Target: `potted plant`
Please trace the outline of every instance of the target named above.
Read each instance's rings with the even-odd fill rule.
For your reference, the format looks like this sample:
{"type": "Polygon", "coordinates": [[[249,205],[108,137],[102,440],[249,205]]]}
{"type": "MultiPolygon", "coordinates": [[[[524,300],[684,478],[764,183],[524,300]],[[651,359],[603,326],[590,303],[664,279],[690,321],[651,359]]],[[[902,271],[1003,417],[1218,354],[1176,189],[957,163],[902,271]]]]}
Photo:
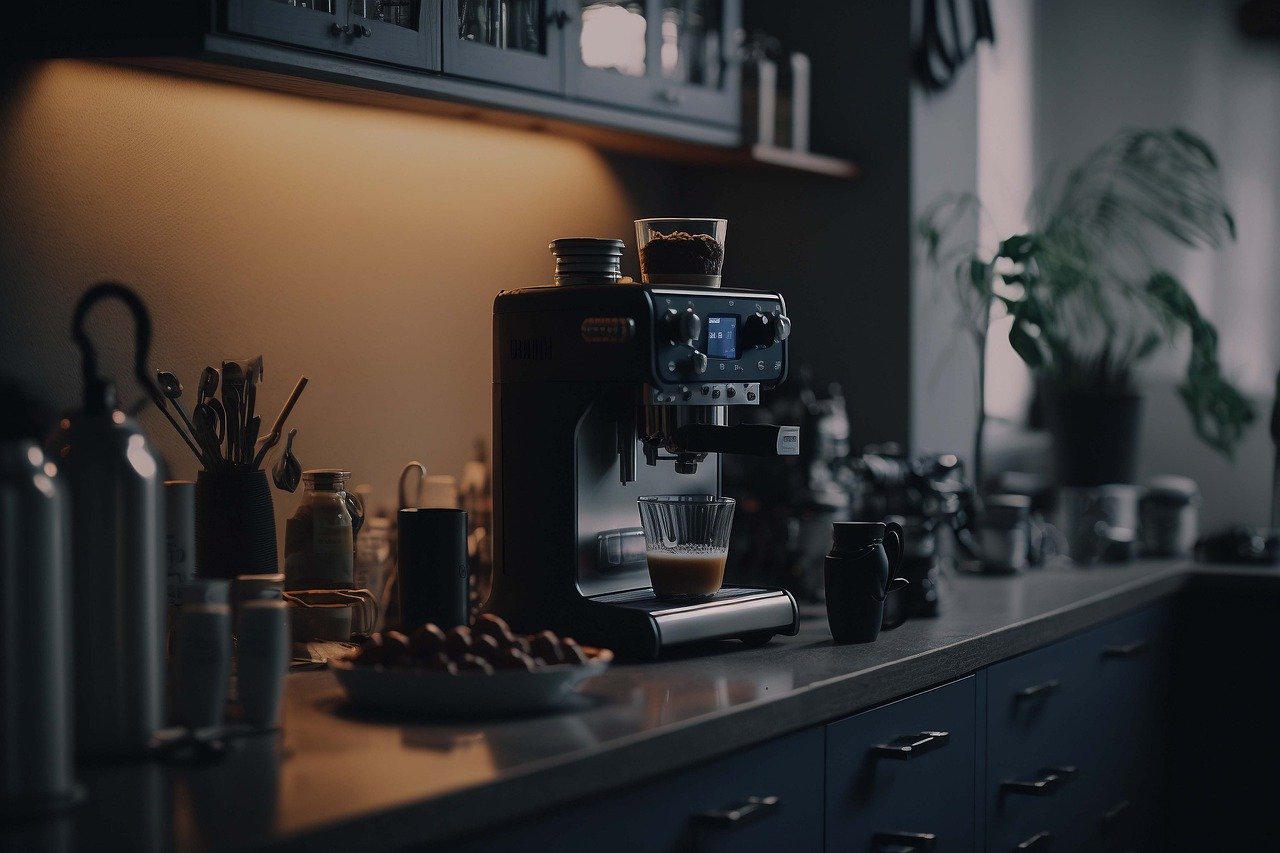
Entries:
{"type": "Polygon", "coordinates": [[[1217,329],[1203,317],[1183,285],[1153,260],[1152,242],[1159,234],[1187,247],[1216,249],[1235,236],[1234,221],[1224,199],[1217,161],[1210,147],[1197,136],[1177,128],[1168,130],[1131,129],[1120,132],[1063,175],[1046,180],[1033,196],[1030,212],[1032,230],[1004,238],[993,253],[983,254],[973,245],[944,249],[950,229],[981,206],[973,195],[947,196],[935,203],[919,221],[919,233],[933,266],[954,269],[957,290],[979,353],[978,424],[975,440],[975,477],[981,477],[981,445],[984,426],[985,344],[993,312],[1004,311],[1012,318],[1009,343],[1035,375],[1054,445],[1059,484],[1085,487],[1134,480],[1140,407],[1136,368],[1162,346],[1172,346],[1185,332],[1191,341],[1185,377],[1178,390],[1200,439],[1230,458],[1255,414],[1253,406],[1220,371],[1217,329]]]}

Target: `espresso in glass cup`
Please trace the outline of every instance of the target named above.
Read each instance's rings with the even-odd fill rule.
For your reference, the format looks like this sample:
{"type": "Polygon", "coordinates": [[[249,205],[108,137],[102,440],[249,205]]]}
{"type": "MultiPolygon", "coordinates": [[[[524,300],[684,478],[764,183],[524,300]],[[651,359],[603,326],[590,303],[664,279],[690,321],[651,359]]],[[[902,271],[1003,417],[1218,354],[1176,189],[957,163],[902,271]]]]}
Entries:
{"type": "Polygon", "coordinates": [[[715,594],[722,586],[735,504],[734,499],[709,495],[658,495],[639,497],[638,503],[646,544],[646,557],[652,586],[656,597],[670,599],[707,598],[715,594]]]}

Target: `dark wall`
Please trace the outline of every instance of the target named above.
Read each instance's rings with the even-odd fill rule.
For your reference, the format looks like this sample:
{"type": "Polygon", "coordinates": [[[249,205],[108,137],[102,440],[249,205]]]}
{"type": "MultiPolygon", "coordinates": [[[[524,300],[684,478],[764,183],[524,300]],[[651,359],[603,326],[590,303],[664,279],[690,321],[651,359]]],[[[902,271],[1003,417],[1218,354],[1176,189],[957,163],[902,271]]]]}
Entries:
{"type": "Polygon", "coordinates": [[[840,382],[849,401],[855,443],[907,439],[909,422],[909,258],[909,96],[908,57],[910,3],[813,2],[800,5],[748,0],[744,16],[748,33],[763,31],[779,38],[786,49],[808,53],[814,70],[812,148],[818,152],[852,158],[862,164],[863,174],[854,182],[778,173],[687,168],[678,178],[679,209],[690,214],[729,217],[726,283],[783,292],[794,320],[793,365],[812,364],[817,382],[840,382]]]}

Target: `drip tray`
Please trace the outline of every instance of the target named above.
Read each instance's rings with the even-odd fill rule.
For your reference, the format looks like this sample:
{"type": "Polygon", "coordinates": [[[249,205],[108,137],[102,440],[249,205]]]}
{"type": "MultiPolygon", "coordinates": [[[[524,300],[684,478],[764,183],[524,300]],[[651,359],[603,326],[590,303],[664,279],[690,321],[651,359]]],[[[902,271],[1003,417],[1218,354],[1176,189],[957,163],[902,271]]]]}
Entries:
{"type": "Polygon", "coordinates": [[[690,601],[672,601],[655,598],[651,587],[601,595],[590,599],[593,603],[644,612],[656,623],[661,645],[665,647],[690,642],[714,639],[739,638],[768,633],[794,634],[798,626],[798,612],[793,598],[784,590],[735,587],[724,587],[710,598],[690,601]]]}

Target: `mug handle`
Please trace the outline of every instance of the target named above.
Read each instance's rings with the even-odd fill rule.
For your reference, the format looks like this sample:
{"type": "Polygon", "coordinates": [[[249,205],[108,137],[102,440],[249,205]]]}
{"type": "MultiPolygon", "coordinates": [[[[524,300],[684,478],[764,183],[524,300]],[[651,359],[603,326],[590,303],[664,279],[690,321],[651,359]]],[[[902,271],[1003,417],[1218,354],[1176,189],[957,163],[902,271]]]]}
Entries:
{"type": "Polygon", "coordinates": [[[901,566],[904,550],[904,532],[901,524],[895,521],[886,521],[885,543],[887,555],[889,551],[887,546],[889,535],[892,534],[895,544],[893,552],[889,557],[890,563],[890,569],[889,573],[891,578],[897,575],[901,566]]]}

